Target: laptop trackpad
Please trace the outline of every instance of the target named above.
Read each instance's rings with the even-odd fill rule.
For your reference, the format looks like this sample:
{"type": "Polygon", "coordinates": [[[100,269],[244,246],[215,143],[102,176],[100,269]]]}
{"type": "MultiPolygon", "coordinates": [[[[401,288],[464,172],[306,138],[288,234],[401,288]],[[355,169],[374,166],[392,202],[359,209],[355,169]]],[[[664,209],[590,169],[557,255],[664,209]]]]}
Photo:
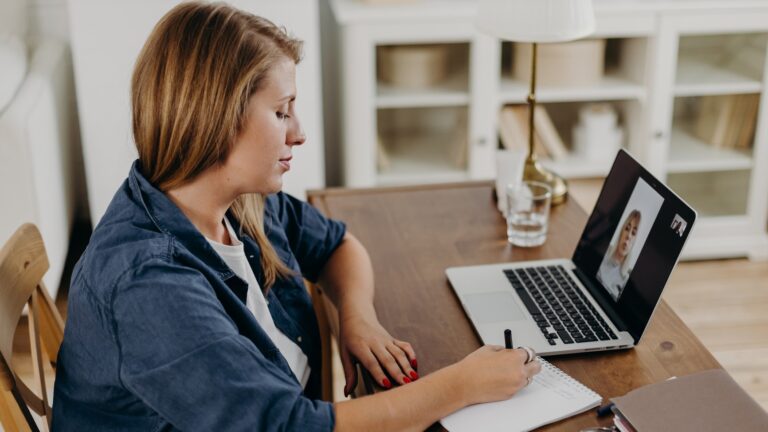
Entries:
{"type": "Polygon", "coordinates": [[[518,305],[514,295],[508,292],[500,291],[496,292],[466,295],[463,299],[474,320],[479,323],[489,323],[509,321],[524,320],[526,316],[518,305]]]}

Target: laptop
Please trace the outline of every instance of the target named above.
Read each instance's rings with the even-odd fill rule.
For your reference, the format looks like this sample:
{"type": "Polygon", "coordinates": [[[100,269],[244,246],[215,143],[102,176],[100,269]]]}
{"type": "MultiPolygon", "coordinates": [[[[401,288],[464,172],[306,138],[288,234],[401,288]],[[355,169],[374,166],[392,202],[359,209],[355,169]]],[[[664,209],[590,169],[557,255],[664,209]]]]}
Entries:
{"type": "Polygon", "coordinates": [[[511,329],[515,346],[529,346],[542,356],[630,348],[638,344],[658,304],[663,290],[695,222],[696,212],[672,191],[648,172],[626,151],[620,149],[571,259],[558,259],[448,268],[446,274],[465,311],[483,342],[487,344],[504,345],[504,329],[511,329]]]}

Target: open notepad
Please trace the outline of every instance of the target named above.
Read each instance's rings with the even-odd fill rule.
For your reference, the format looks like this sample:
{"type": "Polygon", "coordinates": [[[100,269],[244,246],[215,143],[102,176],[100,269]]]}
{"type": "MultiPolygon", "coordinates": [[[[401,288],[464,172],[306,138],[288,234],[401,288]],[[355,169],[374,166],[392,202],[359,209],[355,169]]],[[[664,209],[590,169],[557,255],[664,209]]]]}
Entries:
{"type": "Polygon", "coordinates": [[[542,366],[540,373],[535,376],[531,384],[521,390],[508,400],[469,406],[450,415],[441,420],[441,424],[450,432],[477,431],[527,431],[574,415],[598,406],[602,399],[601,396],[577,381],[547,361],[539,358],[542,366]]]}

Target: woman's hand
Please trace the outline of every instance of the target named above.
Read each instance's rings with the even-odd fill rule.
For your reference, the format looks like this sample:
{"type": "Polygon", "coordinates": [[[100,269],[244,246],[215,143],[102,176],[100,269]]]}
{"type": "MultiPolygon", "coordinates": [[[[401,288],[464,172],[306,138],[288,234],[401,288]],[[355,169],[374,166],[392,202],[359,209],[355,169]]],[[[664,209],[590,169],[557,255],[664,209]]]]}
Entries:
{"type": "Polygon", "coordinates": [[[418,379],[416,355],[413,349],[409,343],[395,339],[381,326],[377,319],[359,315],[348,317],[341,315],[340,320],[340,345],[341,359],[346,380],[344,391],[345,396],[351,393],[357,382],[357,370],[354,363],[359,362],[369,371],[376,382],[386,388],[390,388],[393,383],[387,377],[386,373],[399,384],[405,384],[418,379]]]}
{"type": "Polygon", "coordinates": [[[500,346],[486,345],[473,352],[453,366],[458,369],[459,387],[462,391],[467,405],[508,399],[520,390],[529,384],[534,375],[540,372],[541,366],[538,360],[525,364],[528,355],[524,349],[506,349],[500,346]]]}

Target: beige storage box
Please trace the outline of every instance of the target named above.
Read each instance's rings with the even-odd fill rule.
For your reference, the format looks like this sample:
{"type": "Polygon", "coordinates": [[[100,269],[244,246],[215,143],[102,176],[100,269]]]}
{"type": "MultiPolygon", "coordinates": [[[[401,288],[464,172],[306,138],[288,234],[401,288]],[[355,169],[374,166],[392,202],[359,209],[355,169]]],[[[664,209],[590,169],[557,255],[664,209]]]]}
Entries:
{"type": "Polygon", "coordinates": [[[421,0],[356,0],[362,3],[372,5],[383,5],[400,4],[415,3],[421,0]]]}
{"type": "MultiPolygon", "coordinates": [[[[562,43],[543,43],[538,45],[537,59],[537,86],[580,87],[599,84],[604,74],[605,52],[605,39],[589,39],[562,43]]],[[[513,43],[512,47],[513,51],[513,77],[526,83],[530,82],[532,47],[530,43],[513,43]]]]}
{"type": "Polygon", "coordinates": [[[449,47],[444,45],[403,45],[401,46],[383,46],[378,48],[378,59],[377,64],[380,81],[396,87],[417,89],[418,88],[427,88],[437,85],[447,77],[449,69],[449,47]]]}

